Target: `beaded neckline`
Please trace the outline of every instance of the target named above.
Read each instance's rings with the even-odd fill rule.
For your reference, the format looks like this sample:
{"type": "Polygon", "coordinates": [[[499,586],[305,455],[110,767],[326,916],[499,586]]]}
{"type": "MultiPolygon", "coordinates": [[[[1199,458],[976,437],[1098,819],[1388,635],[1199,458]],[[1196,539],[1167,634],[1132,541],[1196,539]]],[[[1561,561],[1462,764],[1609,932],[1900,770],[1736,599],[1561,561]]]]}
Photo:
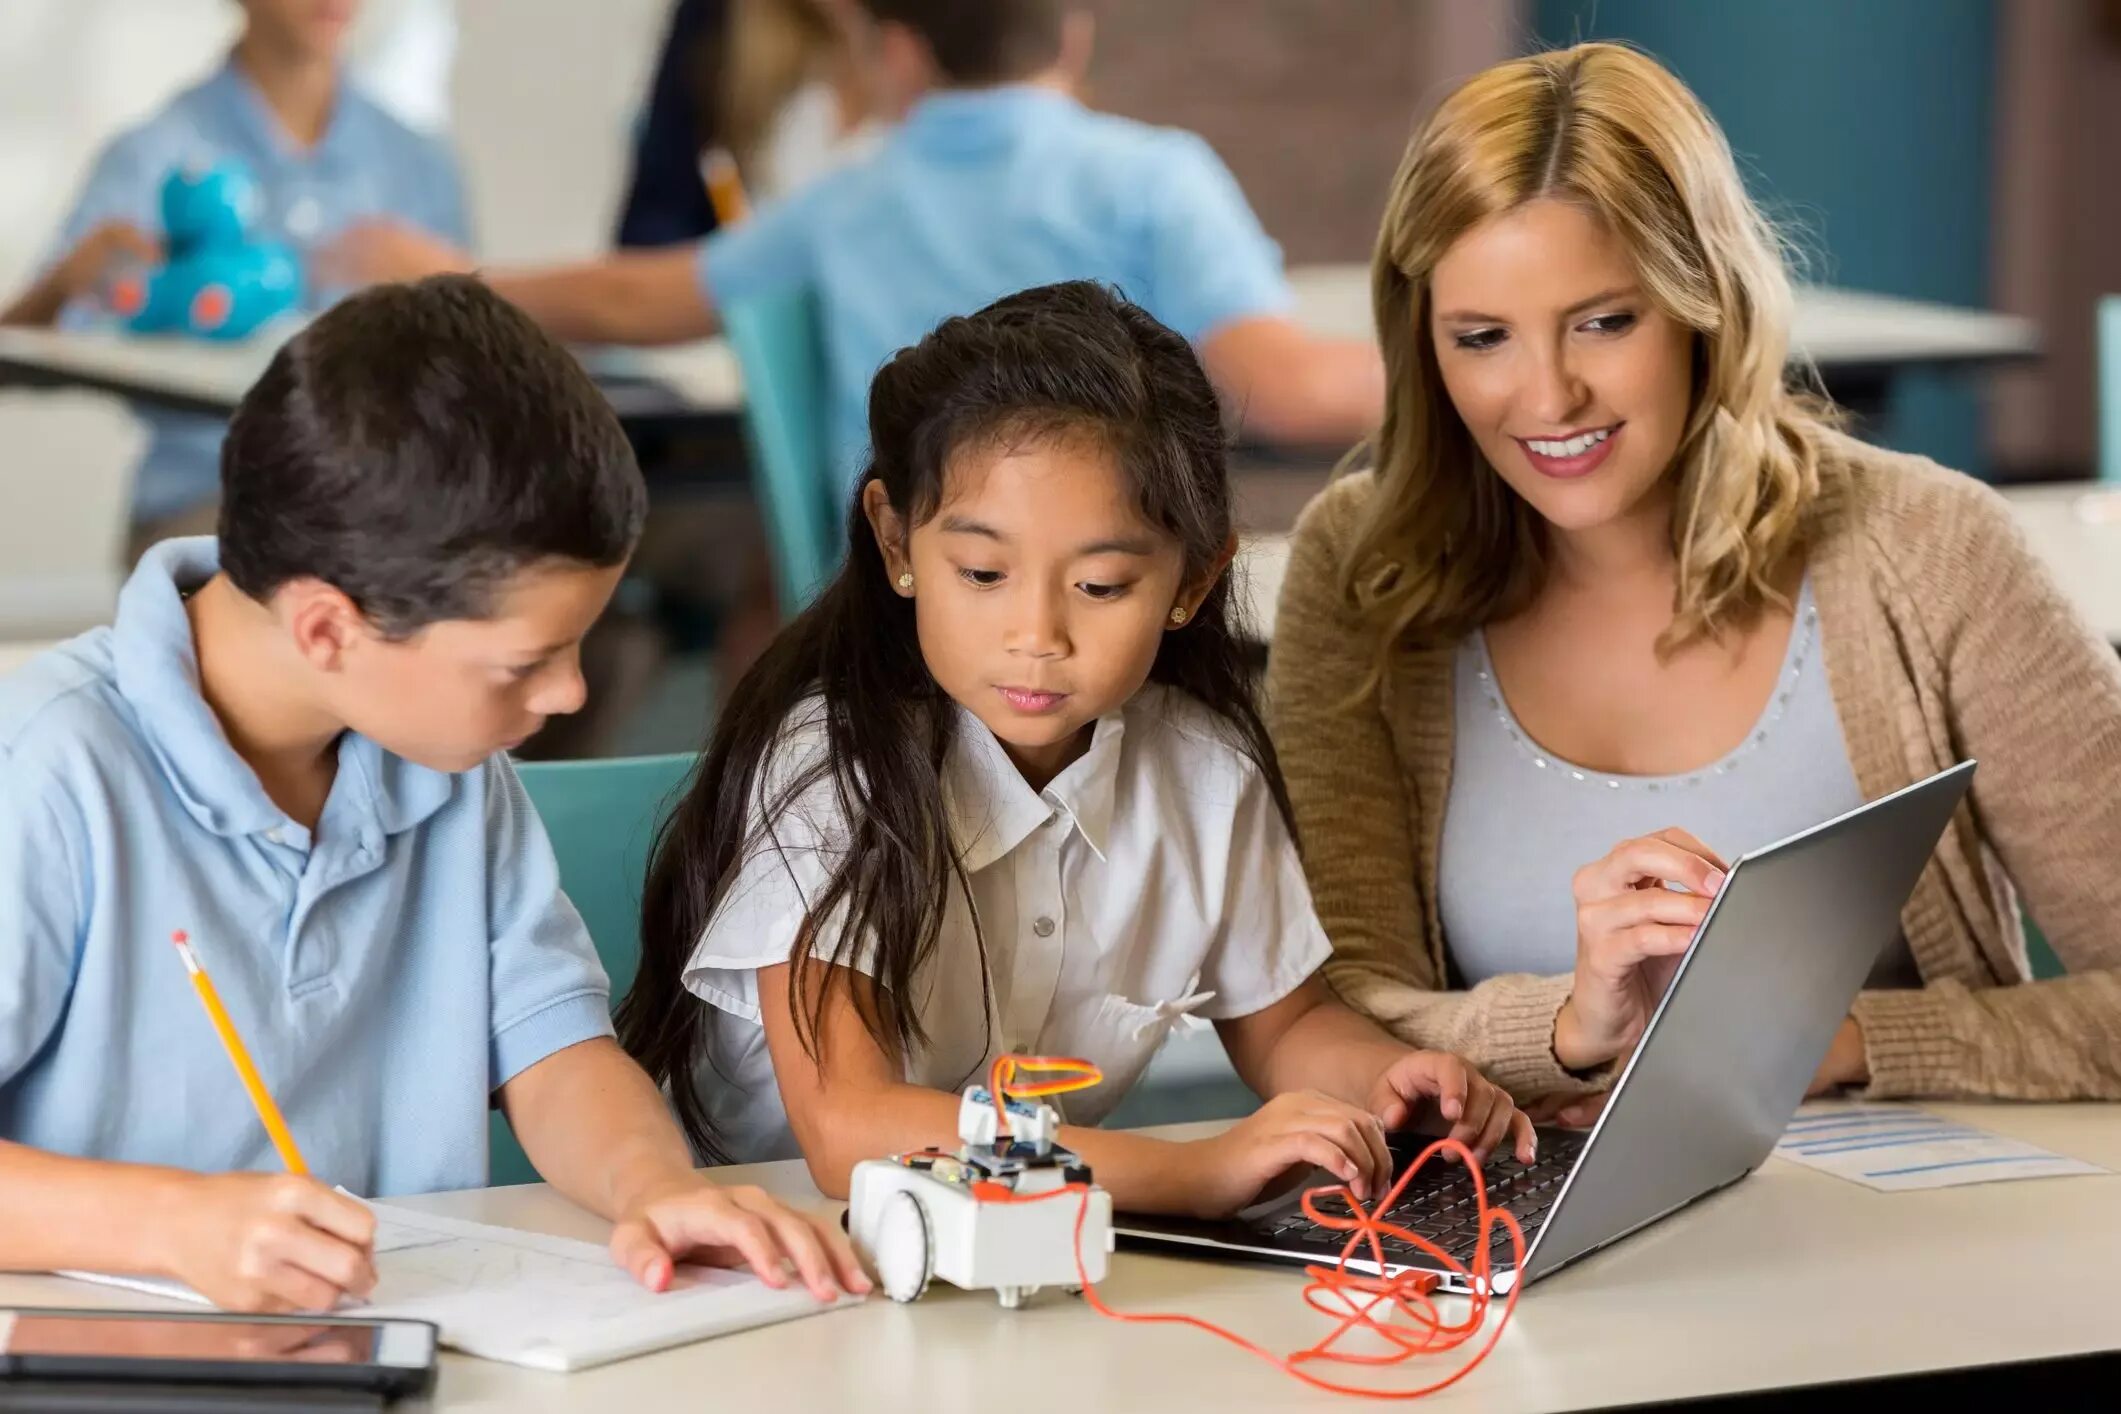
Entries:
{"type": "Polygon", "coordinates": [[[1499,690],[1483,631],[1475,631],[1472,640],[1477,659],[1477,683],[1482,707],[1493,714],[1518,754],[1536,769],[1587,788],[1655,793],[1685,790],[1740,769],[1747,758],[1763,748],[1772,730],[1785,716],[1799,680],[1813,656],[1817,638],[1817,613],[1808,576],[1801,589],[1790,642],[1774,693],[1742,743],[1717,761],[1693,771],[1661,776],[1632,775],[1591,770],[1560,757],[1538,745],[1522,728],[1499,690]]]}

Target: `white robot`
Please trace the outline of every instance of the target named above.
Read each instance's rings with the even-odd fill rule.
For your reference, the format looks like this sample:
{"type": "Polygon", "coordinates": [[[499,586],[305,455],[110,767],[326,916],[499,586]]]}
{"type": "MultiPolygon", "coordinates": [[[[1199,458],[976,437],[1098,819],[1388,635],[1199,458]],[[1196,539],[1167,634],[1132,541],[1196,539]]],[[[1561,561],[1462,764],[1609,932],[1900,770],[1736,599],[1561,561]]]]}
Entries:
{"type": "Polygon", "coordinates": [[[1111,1198],[1077,1156],[1055,1144],[1061,1117],[1051,1105],[1006,1098],[1009,1134],[1001,1134],[1001,1115],[988,1088],[976,1084],[964,1091],[958,1123],[962,1146],[955,1155],[934,1151],[861,1162],[853,1169],[847,1227],[857,1247],[870,1258],[886,1294],[900,1303],[917,1300],[935,1275],[965,1290],[994,1289],[1003,1308],[1015,1309],[1043,1286],[1073,1289],[1104,1279],[1113,1243],[1111,1198]],[[1075,1238],[1080,1214],[1080,1266],[1075,1238]]]}

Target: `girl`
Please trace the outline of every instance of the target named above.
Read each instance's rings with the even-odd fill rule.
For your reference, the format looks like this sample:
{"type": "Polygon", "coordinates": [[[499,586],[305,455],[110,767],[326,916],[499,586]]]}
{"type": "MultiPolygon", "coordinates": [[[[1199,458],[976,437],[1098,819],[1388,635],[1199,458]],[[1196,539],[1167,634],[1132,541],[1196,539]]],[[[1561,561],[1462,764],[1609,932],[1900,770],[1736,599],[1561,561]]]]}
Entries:
{"type": "Polygon", "coordinates": [[[2030,555],[1999,498],[1965,476],[1855,442],[1784,380],[1792,296],[1776,246],[1709,115],[1673,76],[1633,50],[1597,44],[1515,60],[1477,76],[1446,101],[1408,148],[1377,246],[1373,284],[1391,388],[1374,467],[1325,491],[1296,531],[1271,668],[1275,726],[1341,993],[1412,1043],[1461,1049],[1523,1099],[1600,1091],[1635,1043],[1732,857],[1974,756],[1980,774],[1814,1081],[1887,1095],[2121,1099],[2121,792],[2121,669],[2030,555]],[[2071,975],[2029,982],[2019,890],[2071,975]]]}
{"type": "Polygon", "coordinates": [[[1294,855],[1278,768],[1255,710],[1222,576],[1234,552],[1219,405],[1185,340],[1099,285],[1071,283],[1030,290],[943,325],[881,370],[870,395],[872,454],[841,575],[761,660],[720,722],[698,777],[658,844],[645,899],[643,972],[620,1013],[624,1042],[670,1090],[691,1137],[707,1155],[755,1159],[801,1152],[823,1191],[843,1195],[855,1161],[954,1141],[959,1089],[1008,1050],[1079,1054],[1102,1066],[1107,1081],[1066,1105],[1076,1125],[1096,1124],[1136,1080],[1169,1030],[1190,1015],[1214,1021],[1240,1075],[1270,1102],[1221,1136],[1184,1143],[1076,1128],[1063,1133],[1126,1209],[1207,1215],[1234,1212],[1292,1166],[1316,1163],[1366,1195],[1391,1180],[1384,1135],[1433,1100],[1454,1133],[1485,1153],[1506,1141],[1529,1161],[1531,1127],[1496,1088],[1452,1056],[1408,1049],[1336,1002],[1315,974],[1328,951],[1294,855]]]}

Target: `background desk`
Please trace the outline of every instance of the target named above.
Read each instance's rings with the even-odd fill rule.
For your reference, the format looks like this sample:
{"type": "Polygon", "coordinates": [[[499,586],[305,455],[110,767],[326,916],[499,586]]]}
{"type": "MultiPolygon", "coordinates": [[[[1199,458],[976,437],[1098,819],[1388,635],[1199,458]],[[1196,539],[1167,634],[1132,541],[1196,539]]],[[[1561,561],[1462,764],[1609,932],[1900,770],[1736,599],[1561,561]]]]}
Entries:
{"type": "MultiPolygon", "coordinates": [[[[1510,1330],[1475,1375],[1418,1407],[1491,1411],[1574,1409],[2087,1352],[2121,1341],[2121,1177],[2103,1176],[1885,1195],[1772,1159],[1758,1174],[1528,1290],[1510,1330]]],[[[920,1303],[902,1308],[880,1298],[857,1310],[797,1321],[565,1377],[446,1356],[436,1407],[508,1414],[856,1409],[884,1414],[1080,1414],[1084,1411],[1355,1409],[1355,1403],[1315,1392],[1196,1331],[1111,1324],[1074,1299],[1047,1293],[1018,1313],[939,1284],[920,1303]]],[[[1328,1327],[1300,1303],[1300,1273],[1121,1253],[1102,1292],[1120,1310],[1183,1310],[1236,1328],[1279,1350],[1309,1343],[1328,1327]]],[[[1938,1106],[1943,1112],[2109,1166],[2121,1166],[2121,1107],[1938,1106]]],[[[412,1205],[489,1222],[599,1240],[602,1226],[539,1186],[419,1198],[412,1205]]],[[[123,1294],[44,1277],[0,1278],[0,1302],[126,1305],[123,1294]]],[[[820,1204],[798,1163],[723,1170],[724,1181],[759,1183],[788,1199],[820,1204]]],[[[1424,1368],[1395,1373],[1396,1384],[1419,1380],[1424,1368]]]]}
{"type": "MultiPolygon", "coordinates": [[[[1909,367],[1992,362],[2035,356],[2039,346],[2037,328],[2025,318],[1825,287],[1798,288],[1792,354],[1813,361],[1833,385],[1865,385],[1909,367]]],[[[267,365],[278,340],[269,338],[225,345],[195,340],[129,338],[115,334],[0,328],[0,382],[89,387],[184,410],[227,414],[267,365]]],[[[718,338],[660,349],[596,350],[585,357],[630,424],[732,416],[742,409],[742,388],[734,357],[718,338]]],[[[1373,334],[1368,266],[1355,263],[1293,267],[1298,319],[1318,333],[1358,339],[1373,334]]]]}
{"type": "MultiPolygon", "coordinates": [[[[282,336],[224,343],[169,337],[130,337],[110,332],[74,332],[34,328],[0,328],[0,384],[90,388],[177,410],[226,417],[269,364],[282,336]]],[[[720,340],[707,340],[659,349],[597,349],[584,352],[584,361],[631,430],[649,426],[660,430],[691,422],[732,419],[742,406],[741,381],[733,355],[720,340]]]]}
{"type": "MultiPolygon", "coordinates": [[[[2036,357],[2041,349],[2038,326],[2023,317],[1825,286],[1797,286],[1790,347],[1793,360],[1810,360],[1837,402],[1864,417],[1883,411],[1894,378],[1911,369],[2000,363],[2036,357]]],[[[1369,266],[1360,264],[1328,264],[1291,268],[1301,320],[1316,331],[1342,337],[1371,337],[1373,329],[1369,266]]]]}

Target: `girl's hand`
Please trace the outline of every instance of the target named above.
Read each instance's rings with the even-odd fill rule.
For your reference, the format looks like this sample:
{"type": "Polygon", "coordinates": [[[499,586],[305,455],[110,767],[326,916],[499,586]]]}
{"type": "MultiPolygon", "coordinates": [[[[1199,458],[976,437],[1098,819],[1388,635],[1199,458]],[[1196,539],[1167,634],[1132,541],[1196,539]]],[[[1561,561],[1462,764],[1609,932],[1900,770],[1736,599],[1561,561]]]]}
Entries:
{"type": "Polygon", "coordinates": [[[1313,1090],[1281,1094],[1218,1136],[1181,1145],[1189,1160],[1194,1215],[1205,1219],[1227,1217],[1315,1167],[1326,1170],[1362,1199],[1384,1190],[1391,1182],[1392,1166],[1381,1123],[1374,1114],[1313,1090]]]}
{"type": "Polygon", "coordinates": [[[690,1175],[642,1198],[616,1224],[609,1244],[614,1260],[652,1291],[666,1290],[681,1259],[722,1267],[749,1266],[769,1287],[785,1287],[791,1265],[817,1300],[832,1301],[843,1291],[864,1295],[872,1288],[848,1241],[837,1225],[794,1211],[755,1186],[719,1186],[698,1175],[690,1175]]]}
{"type": "Polygon", "coordinates": [[[1554,1056],[1567,1070],[1588,1070],[1629,1052],[1639,1039],[1724,880],[1728,865],[1684,830],[1669,829],[1650,836],[1624,841],[1602,859],[1580,869],[1572,882],[1577,905],[1578,939],[1573,991],[1555,1020],[1554,1056]],[[1690,892],[1675,892],[1665,884],[1674,882],[1690,892]]]}

